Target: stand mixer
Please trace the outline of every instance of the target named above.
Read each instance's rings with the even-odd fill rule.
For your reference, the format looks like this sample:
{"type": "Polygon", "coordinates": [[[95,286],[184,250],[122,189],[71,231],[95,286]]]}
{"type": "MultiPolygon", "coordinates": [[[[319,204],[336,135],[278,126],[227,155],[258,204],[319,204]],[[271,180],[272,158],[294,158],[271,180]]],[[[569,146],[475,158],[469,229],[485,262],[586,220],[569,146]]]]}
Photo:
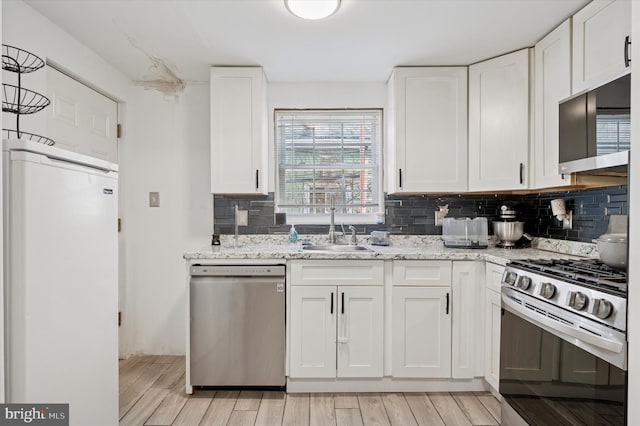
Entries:
{"type": "Polygon", "coordinates": [[[504,203],[499,210],[499,220],[493,221],[493,231],[494,233],[500,241],[497,245],[497,247],[506,248],[520,248],[529,247],[532,239],[529,235],[524,233],[524,224],[526,223],[517,220],[517,213],[512,203],[504,203]]]}

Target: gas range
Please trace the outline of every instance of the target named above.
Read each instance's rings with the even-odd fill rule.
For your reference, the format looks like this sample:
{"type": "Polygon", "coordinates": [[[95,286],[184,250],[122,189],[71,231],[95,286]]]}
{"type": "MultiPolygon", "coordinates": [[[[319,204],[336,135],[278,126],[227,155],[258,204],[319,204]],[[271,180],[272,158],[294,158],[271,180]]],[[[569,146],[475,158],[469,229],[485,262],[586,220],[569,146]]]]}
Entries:
{"type": "Polygon", "coordinates": [[[593,322],[611,327],[624,333],[626,329],[626,318],[627,276],[625,272],[612,269],[596,259],[556,259],[552,260],[540,259],[514,260],[507,265],[502,281],[503,285],[541,301],[551,304],[570,314],[576,314],[593,322]]]}

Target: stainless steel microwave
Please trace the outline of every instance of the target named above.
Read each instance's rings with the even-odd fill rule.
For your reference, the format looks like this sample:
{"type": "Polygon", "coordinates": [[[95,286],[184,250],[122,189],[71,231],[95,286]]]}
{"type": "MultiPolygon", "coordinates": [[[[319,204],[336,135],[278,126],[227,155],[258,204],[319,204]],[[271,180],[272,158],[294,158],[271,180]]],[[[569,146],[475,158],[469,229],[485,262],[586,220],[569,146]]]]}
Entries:
{"type": "Polygon", "coordinates": [[[579,94],[560,102],[559,109],[559,174],[606,169],[625,172],[628,164],[630,145],[630,89],[631,75],[627,74],[598,88],[579,94]]]}

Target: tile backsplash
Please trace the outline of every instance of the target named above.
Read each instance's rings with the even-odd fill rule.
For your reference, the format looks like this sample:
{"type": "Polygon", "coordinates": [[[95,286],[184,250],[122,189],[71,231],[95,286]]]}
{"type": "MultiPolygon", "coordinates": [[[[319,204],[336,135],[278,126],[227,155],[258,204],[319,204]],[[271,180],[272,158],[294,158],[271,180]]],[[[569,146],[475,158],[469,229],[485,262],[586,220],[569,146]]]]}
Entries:
{"type": "MultiPolygon", "coordinates": [[[[448,217],[486,217],[490,220],[497,218],[500,205],[506,202],[512,202],[520,214],[520,219],[526,223],[525,231],[536,237],[560,239],[588,242],[606,232],[609,214],[628,214],[627,185],[620,186],[517,195],[501,194],[393,195],[385,195],[385,225],[357,225],[358,234],[367,234],[374,230],[388,230],[394,234],[417,235],[439,235],[442,231],[442,226],[435,226],[435,213],[439,206],[448,205],[448,217]],[[552,216],[550,201],[557,198],[564,198],[567,210],[573,211],[573,230],[562,230],[562,224],[552,216]]],[[[249,214],[248,226],[239,228],[240,234],[283,234],[288,232],[289,225],[276,225],[274,217],[274,193],[270,193],[266,196],[238,196],[214,194],[214,232],[218,234],[232,234],[234,230],[234,208],[237,203],[239,210],[248,210],[249,214]]],[[[327,232],[327,225],[295,225],[300,234],[323,234],[327,232]]]]}

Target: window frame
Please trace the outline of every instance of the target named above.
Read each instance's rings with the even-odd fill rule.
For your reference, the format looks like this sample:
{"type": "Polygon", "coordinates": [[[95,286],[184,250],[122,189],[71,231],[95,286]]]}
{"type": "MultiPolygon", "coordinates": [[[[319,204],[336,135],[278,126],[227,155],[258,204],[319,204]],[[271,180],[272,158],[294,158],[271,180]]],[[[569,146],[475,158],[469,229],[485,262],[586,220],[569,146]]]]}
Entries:
{"type": "MultiPolygon", "coordinates": [[[[373,198],[377,203],[380,211],[371,213],[357,213],[345,214],[336,212],[334,216],[336,226],[340,229],[340,225],[365,224],[385,224],[384,177],[384,163],[385,155],[384,142],[385,138],[384,127],[384,109],[380,107],[372,108],[274,108],[273,118],[274,128],[274,149],[275,181],[274,204],[275,212],[284,212],[283,208],[279,208],[280,194],[280,173],[278,123],[278,113],[310,113],[319,112],[323,113],[336,112],[375,112],[379,114],[379,131],[377,177],[375,178],[378,189],[377,194],[372,194],[373,198]]],[[[286,213],[286,225],[330,225],[330,213],[300,214],[286,213]]]]}

